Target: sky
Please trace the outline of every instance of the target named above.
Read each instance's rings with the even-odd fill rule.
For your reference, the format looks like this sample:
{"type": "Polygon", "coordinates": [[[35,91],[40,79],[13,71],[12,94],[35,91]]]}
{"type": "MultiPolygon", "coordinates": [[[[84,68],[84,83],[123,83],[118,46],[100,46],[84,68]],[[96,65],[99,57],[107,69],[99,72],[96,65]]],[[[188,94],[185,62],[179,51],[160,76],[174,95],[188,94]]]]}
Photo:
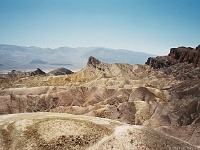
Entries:
{"type": "Polygon", "coordinates": [[[171,47],[177,47],[181,46],[192,47],[197,47],[200,43],[200,14],[199,10],[200,4],[200,0],[0,0],[0,44],[7,44],[23,46],[34,46],[46,48],[54,48],[66,46],[71,47],[104,47],[118,49],[126,49],[128,50],[144,52],[157,55],[166,55],[171,47]]]}

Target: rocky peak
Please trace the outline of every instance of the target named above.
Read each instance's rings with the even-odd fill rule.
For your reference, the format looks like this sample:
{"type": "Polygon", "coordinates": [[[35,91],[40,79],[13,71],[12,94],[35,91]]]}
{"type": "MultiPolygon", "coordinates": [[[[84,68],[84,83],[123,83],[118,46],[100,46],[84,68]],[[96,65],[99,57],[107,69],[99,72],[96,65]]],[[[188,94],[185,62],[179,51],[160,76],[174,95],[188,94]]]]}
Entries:
{"type": "Polygon", "coordinates": [[[171,61],[167,61],[169,60],[164,57],[158,57],[152,58],[154,57],[149,57],[146,62],[145,64],[146,64],[152,67],[152,68],[157,69],[161,68],[168,67],[173,64],[172,63],[171,61]]]}
{"type": "Polygon", "coordinates": [[[100,61],[96,58],[92,56],[90,56],[87,63],[87,66],[92,66],[96,68],[101,64],[101,61],[100,61]]]}
{"type": "Polygon", "coordinates": [[[39,68],[38,68],[34,71],[26,72],[13,70],[7,74],[7,77],[10,78],[20,78],[25,77],[38,75],[42,75],[47,74],[39,68]]]}
{"type": "Polygon", "coordinates": [[[49,74],[52,74],[57,76],[58,75],[64,75],[69,74],[71,74],[75,73],[70,70],[65,68],[58,68],[54,70],[49,72],[49,74]]]}
{"type": "Polygon", "coordinates": [[[170,53],[167,55],[170,56],[174,59],[178,61],[176,62],[183,63],[181,62],[194,63],[195,65],[197,57],[197,53],[196,49],[195,49],[188,47],[189,48],[184,47],[181,47],[177,48],[172,48],[170,49],[170,53]]]}
{"type": "Polygon", "coordinates": [[[43,71],[39,68],[38,67],[35,71],[29,72],[30,74],[30,76],[40,75],[44,75],[46,73],[43,71]]]}
{"type": "Polygon", "coordinates": [[[163,56],[152,58],[148,58],[146,64],[151,66],[152,68],[156,69],[166,67],[168,67],[175,64],[182,63],[193,64],[194,67],[196,67],[200,65],[200,45],[195,48],[187,47],[170,48],[170,52],[167,56],[163,56]]]}

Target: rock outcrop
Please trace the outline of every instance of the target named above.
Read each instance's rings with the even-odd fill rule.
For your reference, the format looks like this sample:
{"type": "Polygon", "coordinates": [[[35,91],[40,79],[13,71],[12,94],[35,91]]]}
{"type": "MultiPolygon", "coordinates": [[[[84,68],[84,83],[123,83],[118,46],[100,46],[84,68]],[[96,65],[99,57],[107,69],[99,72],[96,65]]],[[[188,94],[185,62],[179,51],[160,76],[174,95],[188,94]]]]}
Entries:
{"type": "Polygon", "coordinates": [[[92,56],[90,56],[87,63],[88,66],[92,66],[96,68],[101,64],[101,61],[100,61],[96,58],[92,56]]]}
{"type": "Polygon", "coordinates": [[[39,68],[38,68],[34,71],[25,72],[13,70],[7,74],[7,77],[10,78],[20,78],[32,76],[41,75],[45,75],[46,73],[39,68]]]}
{"type": "Polygon", "coordinates": [[[191,63],[195,65],[195,66],[199,66],[200,62],[200,45],[194,49],[189,47],[188,48],[184,47],[174,48],[171,49],[169,55],[167,56],[171,56],[173,59],[177,60],[177,63],[189,63],[189,64],[191,63]]]}
{"type": "Polygon", "coordinates": [[[169,52],[168,56],[161,56],[154,58],[149,57],[146,63],[148,65],[149,65],[155,69],[166,67],[168,67],[175,64],[180,63],[193,64],[194,67],[200,66],[200,45],[195,48],[187,47],[170,48],[170,54],[169,52]]]}
{"type": "Polygon", "coordinates": [[[56,76],[61,75],[74,74],[72,73],[75,73],[70,70],[65,68],[58,68],[56,69],[51,71],[47,74],[52,74],[56,76]]]}
{"type": "Polygon", "coordinates": [[[46,73],[39,68],[38,68],[34,71],[29,72],[27,73],[31,75],[29,76],[41,75],[45,75],[46,73]]]}

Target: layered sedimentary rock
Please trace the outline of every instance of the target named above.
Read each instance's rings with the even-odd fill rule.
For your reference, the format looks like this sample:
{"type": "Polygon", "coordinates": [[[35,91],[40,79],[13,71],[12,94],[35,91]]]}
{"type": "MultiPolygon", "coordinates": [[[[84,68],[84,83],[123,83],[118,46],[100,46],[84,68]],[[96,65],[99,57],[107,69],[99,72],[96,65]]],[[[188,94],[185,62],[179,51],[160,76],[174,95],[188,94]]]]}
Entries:
{"type": "MultiPolygon", "coordinates": [[[[193,53],[185,55],[189,48],[172,49],[168,56],[159,57],[160,63],[149,63],[149,65],[134,65],[117,63],[113,64],[104,63],[94,57],[90,57],[86,67],[79,71],[73,74],[61,76],[35,76],[17,79],[9,82],[0,84],[1,88],[0,93],[0,99],[1,103],[0,110],[1,114],[21,113],[42,111],[43,112],[56,112],[98,117],[107,118],[120,121],[129,124],[144,125],[164,133],[188,142],[193,145],[199,146],[200,128],[200,105],[199,100],[200,96],[199,92],[200,88],[200,69],[198,65],[198,61],[190,61],[193,57],[193,53]],[[158,69],[154,69],[154,64],[166,64],[165,68],[161,65],[158,69]],[[184,57],[183,62],[179,61],[184,57]],[[178,51],[178,56],[175,52],[178,51]]],[[[196,57],[199,46],[195,49],[193,49],[196,57]]]]}

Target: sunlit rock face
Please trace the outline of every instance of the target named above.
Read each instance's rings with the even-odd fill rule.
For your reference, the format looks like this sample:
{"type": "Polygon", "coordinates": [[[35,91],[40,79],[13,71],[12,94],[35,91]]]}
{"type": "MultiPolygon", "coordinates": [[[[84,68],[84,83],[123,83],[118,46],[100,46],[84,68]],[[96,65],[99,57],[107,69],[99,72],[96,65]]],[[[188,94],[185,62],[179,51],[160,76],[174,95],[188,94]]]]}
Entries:
{"type": "MultiPolygon", "coordinates": [[[[68,75],[55,76],[51,75],[39,76],[34,76],[22,78],[16,78],[12,80],[0,80],[0,114],[6,114],[34,112],[47,112],[64,113],[97,117],[107,118],[134,125],[143,125],[180,139],[193,145],[200,146],[200,141],[198,140],[200,136],[200,107],[199,100],[200,96],[199,92],[200,86],[200,69],[197,63],[187,61],[192,58],[194,52],[195,58],[198,53],[199,47],[195,49],[182,47],[175,49],[171,49],[170,54],[166,56],[159,57],[158,61],[168,66],[161,66],[157,68],[150,64],[158,64],[156,63],[149,63],[149,65],[134,65],[118,63],[110,64],[103,62],[91,56],[88,60],[86,67],[79,71],[68,75]],[[183,62],[178,59],[184,57],[183,62]],[[186,54],[191,51],[191,54],[186,54]]],[[[158,57],[153,60],[157,61],[158,57]]]]}
{"type": "Polygon", "coordinates": [[[97,118],[93,117],[72,115],[59,113],[33,113],[29,114],[25,113],[23,114],[17,114],[1,116],[0,121],[0,149],[6,150],[11,149],[19,150],[24,149],[31,150],[40,149],[42,150],[44,149],[48,150],[53,149],[83,149],[94,150],[121,149],[140,150],[144,149],[151,150],[158,150],[162,149],[169,150],[173,149],[182,150],[195,150],[199,149],[172,137],[146,127],[142,126],[133,126],[119,122],[107,119],[97,118]]]}

